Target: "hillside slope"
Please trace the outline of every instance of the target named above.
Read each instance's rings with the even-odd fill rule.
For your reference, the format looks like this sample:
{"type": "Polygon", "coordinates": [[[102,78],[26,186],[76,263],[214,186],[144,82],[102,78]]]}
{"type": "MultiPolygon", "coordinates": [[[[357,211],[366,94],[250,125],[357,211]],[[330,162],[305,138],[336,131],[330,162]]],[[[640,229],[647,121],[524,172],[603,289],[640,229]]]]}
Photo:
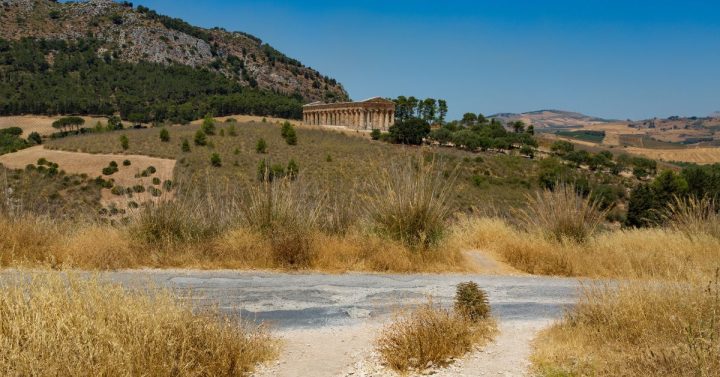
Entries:
{"type": "MultiPolygon", "coordinates": [[[[240,32],[231,32],[221,29],[205,29],[192,26],[182,20],[160,15],[145,7],[133,8],[130,3],[118,3],[108,0],[96,0],[72,3],[59,3],[48,0],[0,0],[0,39],[15,41],[25,38],[40,40],[61,40],[69,42],[85,40],[97,40],[96,53],[98,57],[109,56],[122,62],[135,64],[141,62],[155,63],[167,66],[175,64],[195,68],[203,68],[223,76],[244,87],[251,87],[284,95],[300,97],[306,102],[318,100],[334,101],[347,99],[347,94],[340,84],[295,60],[284,55],[254,36],[240,32]]],[[[45,57],[49,65],[53,65],[53,55],[49,54],[45,57]]]]}
{"type": "Polygon", "coordinates": [[[540,130],[544,128],[581,127],[594,124],[612,122],[608,120],[579,113],[559,110],[539,110],[537,111],[525,112],[520,114],[514,113],[501,113],[492,115],[491,118],[495,118],[506,123],[516,121],[522,121],[526,124],[534,126],[536,130],[540,130]]]}

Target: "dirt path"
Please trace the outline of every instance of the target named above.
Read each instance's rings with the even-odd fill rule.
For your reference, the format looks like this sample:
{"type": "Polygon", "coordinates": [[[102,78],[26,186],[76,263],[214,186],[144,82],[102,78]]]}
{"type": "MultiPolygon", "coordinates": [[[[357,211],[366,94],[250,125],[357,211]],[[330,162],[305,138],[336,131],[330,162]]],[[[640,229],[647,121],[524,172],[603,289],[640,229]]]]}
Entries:
{"type": "MultiPolygon", "coordinates": [[[[457,361],[447,368],[433,371],[434,375],[450,377],[465,376],[523,376],[529,363],[530,343],[538,331],[560,317],[565,307],[574,304],[578,280],[532,276],[355,274],[331,275],[315,273],[295,274],[260,272],[171,270],[135,270],[100,273],[101,278],[132,287],[167,287],[200,308],[210,306],[216,307],[227,314],[266,323],[284,343],[280,359],[260,368],[256,377],[283,376],[395,376],[382,366],[373,350],[373,342],[383,325],[392,319],[392,313],[399,309],[424,303],[430,295],[438,305],[451,305],[457,283],[474,280],[488,293],[493,315],[497,320],[500,331],[495,341],[457,361]]],[[[6,275],[18,272],[0,272],[0,281],[6,275]]]]}

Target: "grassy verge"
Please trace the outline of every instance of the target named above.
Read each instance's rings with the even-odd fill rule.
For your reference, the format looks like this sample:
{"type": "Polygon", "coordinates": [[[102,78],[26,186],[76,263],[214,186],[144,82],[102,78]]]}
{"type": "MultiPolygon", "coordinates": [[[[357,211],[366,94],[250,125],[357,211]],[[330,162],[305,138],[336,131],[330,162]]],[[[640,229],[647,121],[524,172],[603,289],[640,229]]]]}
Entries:
{"type": "Polygon", "coordinates": [[[240,376],[249,374],[256,364],[274,358],[277,352],[276,342],[264,329],[239,324],[236,320],[224,320],[213,313],[197,314],[174,299],[168,293],[158,292],[148,295],[125,291],[120,287],[91,280],[48,274],[6,282],[0,294],[0,369],[7,375],[73,375],[220,376],[240,376]]]}
{"type": "Polygon", "coordinates": [[[536,342],[536,350],[533,357],[537,373],[543,376],[720,376],[720,288],[717,278],[710,285],[694,284],[626,284],[616,288],[591,286],[586,288],[580,302],[558,323],[545,332],[536,342]]]}

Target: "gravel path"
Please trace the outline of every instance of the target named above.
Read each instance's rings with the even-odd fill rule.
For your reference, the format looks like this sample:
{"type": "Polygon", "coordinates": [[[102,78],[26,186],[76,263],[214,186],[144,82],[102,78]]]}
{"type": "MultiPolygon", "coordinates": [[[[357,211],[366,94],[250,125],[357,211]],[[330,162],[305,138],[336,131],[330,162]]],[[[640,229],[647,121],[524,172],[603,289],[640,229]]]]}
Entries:
{"type": "MultiPolygon", "coordinates": [[[[341,275],[315,274],[286,274],[262,272],[171,270],[134,270],[100,273],[99,277],[131,287],[161,287],[170,288],[199,307],[213,306],[228,314],[269,324],[275,333],[285,341],[280,360],[260,368],[256,376],[386,376],[394,375],[381,366],[371,346],[378,332],[397,310],[426,302],[428,296],[441,305],[451,305],[456,283],[473,280],[488,292],[493,314],[497,318],[500,332],[493,342],[457,361],[447,368],[432,372],[438,376],[521,376],[526,372],[531,341],[539,331],[561,315],[565,307],[574,303],[579,283],[574,279],[527,276],[345,274],[341,275]]],[[[0,275],[13,275],[18,272],[6,272],[0,275]]]]}
{"type": "Polygon", "coordinates": [[[539,331],[561,315],[564,308],[574,302],[578,283],[575,279],[522,276],[349,274],[339,275],[311,274],[288,274],[224,271],[163,271],[143,270],[102,274],[105,278],[128,285],[151,284],[172,288],[198,305],[217,305],[222,311],[270,324],[284,341],[283,352],[279,360],[260,369],[255,376],[390,376],[394,374],[382,367],[372,349],[372,343],[381,327],[395,310],[425,302],[429,296],[442,305],[451,305],[456,283],[473,280],[488,292],[494,316],[498,319],[500,332],[493,342],[444,369],[433,371],[436,376],[523,376],[527,371],[530,342],[539,331]]]}

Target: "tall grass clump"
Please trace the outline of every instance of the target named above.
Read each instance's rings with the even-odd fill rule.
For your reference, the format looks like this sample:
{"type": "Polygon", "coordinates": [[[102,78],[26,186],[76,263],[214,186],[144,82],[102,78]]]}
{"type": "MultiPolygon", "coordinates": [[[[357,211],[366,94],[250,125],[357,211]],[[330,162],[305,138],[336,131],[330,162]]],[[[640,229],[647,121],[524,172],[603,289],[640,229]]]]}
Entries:
{"type": "Polygon", "coordinates": [[[159,291],[146,294],[124,290],[116,285],[99,282],[96,278],[85,279],[51,273],[5,280],[0,295],[0,368],[5,375],[26,376],[109,376],[132,375],[157,376],[243,376],[252,372],[256,364],[273,358],[277,355],[276,342],[264,328],[241,323],[236,319],[223,318],[215,312],[197,313],[171,296],[168,292],[159,291]]]}
{"type": "Polygon", "coordinates": [[[369,218],[375,230],[381,234],[402,242],[411,248],[427,248],[437,245],[447,231],[447,220],[451,212],[449,200],[454,180],[453,176],[446,178],[442,169],[438,168],[435,162],[426,162],[424,158],[419,157],[402,163],[392,164],[386,169],[382,169],[370,183],[367,206],[369,218]]]}
{"type": "Polygon", "coordinates": [[[675,197],[673,201],[669,203],[666,211],[663,217],[668,227],[684,234],[690,238],[696,237],[703,234],[717,238],[720,238],[720,206],[714,198],[706,197],[701,198],[693,197],[685,198],[675,197]]]}
{"type": "Polygon", "coordinates": [[[488,319],[490,315],[490,307],[487,295],[475,282],[469,281],[457,285],[454,307],[456,312],[462,314],[472,321],[475,322],[488,319]]]}
{"type": "Polygon", "coordinates": [[[384,328],[376,341],[376,348],[384,363],[393,369],[402,372],[425,369],[428,365],[441,366],[449,364],[452,360],[465,354],[481,343],[490,339],[494,332],[494,323],[488,320],[477,322],[472,321],[466,316],[450,309],[442,308],[430,301],[410,312],[400,316],[393,322],[384,328]]]}
{"type": "Polygon", "coordinates": [[[720,287],[717,276],[710,284],[682,283],[628,283],[617,286],[590,286],[585,288],[578,304],[566,314],[563,320],[549,329],[538,339],[533,360],[538,374],[544,376],[699,376],[720,376],[720,287]]]}
{"type": "Polygon", "coordinates": [[[581,243],[586,241],[599,230],[605,218],[606,212],[600,209],[599,202],[588,197],[582,196],[574,185],[559,184],[552,190],[547,189],[527,196],[527,208],[516,211],[524,226],[530,231],[538,231],[558,241],[570,240],[581,243]]]}
{"type": "Polygon", "coordinates": [[[246,202],[242,211],[244,223],[252,229],[262,234],[270,243],[274,260],[279,266],[303,268],[310,266],[314,256],[313,239],[318,227],[321,206],[316,204],[309,194],[306,186],[299,182],[286,178],[262,183],[251,188],[246,202]]]}
{"type": "Polygon", "coordinates": [[[239,193],[229,185],[211,181],[208,175],[205,179],[196,177],[178,184],[177,193],[174,201],[167,197],[162,197],[155,201],[146,203],[133,218],[130,227],[130,232],[133,238],[149,243],[175,244],[180,243],[190,243],[208,240],[220,234],[236,221],[239,207],[239,193]]]}

